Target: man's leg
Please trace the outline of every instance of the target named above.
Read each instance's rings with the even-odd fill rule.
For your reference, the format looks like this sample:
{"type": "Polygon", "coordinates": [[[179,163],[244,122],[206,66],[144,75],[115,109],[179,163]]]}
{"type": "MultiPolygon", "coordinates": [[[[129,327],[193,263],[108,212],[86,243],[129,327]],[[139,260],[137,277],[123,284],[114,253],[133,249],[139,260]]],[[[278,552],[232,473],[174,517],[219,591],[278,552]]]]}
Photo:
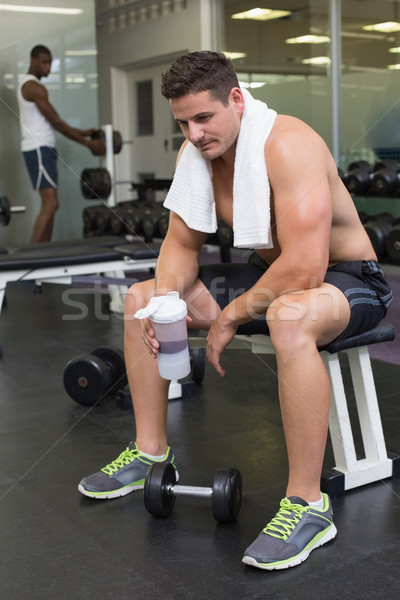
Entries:
{"type": "MultiPolygon", "coordinates": [[[[146,306],[154,293],[154,280],[132,286],[127,295],[125,303],[125,359],[129,384],[134,406],[136,428],[137,436],[136,440],[138,448],[142,451],[154,455],[159,455],[164,453],[167,447],[166,423],[169,381],[162,379],[158,372],[157,361],[151,356],[142,339],[141,332],[141,321],[132,317],[136,311],[146,306]]],[[[188,303],[188,313],[192,320],[189,324],[191,328],[207,330],[220,311],[219,307],[199,279],[191,290],[183,297],[188,303]]]]}
{"type": "MultiPolygon", "coordinates": [[[[141,327],[147,323],[134,318],[136,311],[147,306],[154,293],[154,279],[136,284],[130,288],[125,301],[125,361],[134,410],[136,429],[136,442],[131,442],[118,458],[99,471],[81,480],[78,487],[80,492],[93,498],[103,499],[120,497],[144,486],[144,480],[150,465],[157,461],[170,462],[175,468],[173,452],[167,445],[167,411],[169,382],[161,378],[158,371],[157,362],[150,353],[142,338],[141,327]]],[[[198,280],[184,298],[188,306],[188,313],[192,320],[190,327],[207,330],[220,311],[218,306],[203,284],[198,280]]]]}
{"type": "Polygon", "coordinates": [[[329,422],[330,386],[328,374],[317,348],[328,343],[337,337],[347,326],[350,316],[350,307],[343,293],[332,285],[324,284],[319,288],[292,294],[279,298],[268,311],[267,318],[272,342],[276,352],[279,383],[279,396],[289,462],[289,476],[287,496],[299,496],[308,502],[320,499],[320,480],[329,422]]]}
{"type": "Polygon", "coordinates": [[[38,243],[51,241],[55,214],[59,206],[56,188],[51,187],[40,189],[39,191],[41,199],[41,209],[35,222],[31,239],[31,243],[38,243]]]}
{"type": "Polygon", "coordinates": [[[347,299],[339,289],[329,284],[324,284],[319,288],[282,296],[272,303],[267,313],[267,320],[277,359],[279,386],[279,396],[289,464],[289,477],[285,499],[281,501],[280,510],[251,545],[245,551],[243,563],[269,570],[286,568],[299,564],[307,558],[312,550],[332,540],[336,535],[336,529],[333,523],[331,503],[326,493],[321,498],[320,481],[329,421],[330,384],[326,370],[317,348],[327,344],[337,337],[347,326],[350,316],[350,308],[347,299]]]}

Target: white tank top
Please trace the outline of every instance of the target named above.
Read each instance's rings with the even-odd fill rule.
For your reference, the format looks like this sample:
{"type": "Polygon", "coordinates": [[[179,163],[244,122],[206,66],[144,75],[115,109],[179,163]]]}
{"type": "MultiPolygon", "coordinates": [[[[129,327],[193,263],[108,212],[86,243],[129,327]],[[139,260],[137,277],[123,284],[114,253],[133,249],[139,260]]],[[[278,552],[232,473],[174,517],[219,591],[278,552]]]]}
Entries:
{"type": "Polygon", "coordinates": [[[17,92],[17,97],[19,105],[20,123],[22,137],[21,142],[21,150],[26,151],[33,150],[41,146],[56,147],[56,141],[55,132],[53,127],[37,107],[36,103],[32,101],[28,101],[23,98],[21,90],[23,85],[28,81],[35,81],[41,85],[40,80],[33,75],[27,74],[22,76],[17,92]]]}

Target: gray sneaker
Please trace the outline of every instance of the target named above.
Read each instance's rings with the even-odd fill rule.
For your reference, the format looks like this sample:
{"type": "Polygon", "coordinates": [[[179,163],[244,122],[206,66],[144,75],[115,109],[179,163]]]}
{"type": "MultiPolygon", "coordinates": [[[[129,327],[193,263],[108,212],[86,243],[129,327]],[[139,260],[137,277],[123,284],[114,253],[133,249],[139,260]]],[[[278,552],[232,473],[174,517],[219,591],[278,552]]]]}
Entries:
{"type": "MultiPolygon", "coordinates": [[[[82,479],[78,486],[78,490],[85,495],[97,499],[108,499],[120,497],[128,494],[136,490],[144,488],[144,483],[148,469],[153,463],[157,462],[141,454],[137,447],[136,443],[131,442],[127,448],[120,454],[118,458],[97,472],[82,479]]],[[[171,462],[176,471],[174,461],[174,456],[169,446],[162,462],[171,462]]],[[[176,470],[177,481],[179,478],[176,470]]]]}
{"type": "Polygon", "coordinates": [[[266,570],[283,569],[297,565],[307,559],[312,550],[335,538],[337,531],[332,521],[332,509],[330,499],[326,494],[322,494],[324,501],[324,508],[320,510],[313,507],[299,497],[284,498],[280,504],[280,509],[274,518],[267,525],[252,544],[244,551],[243,563],[266,570]]]}

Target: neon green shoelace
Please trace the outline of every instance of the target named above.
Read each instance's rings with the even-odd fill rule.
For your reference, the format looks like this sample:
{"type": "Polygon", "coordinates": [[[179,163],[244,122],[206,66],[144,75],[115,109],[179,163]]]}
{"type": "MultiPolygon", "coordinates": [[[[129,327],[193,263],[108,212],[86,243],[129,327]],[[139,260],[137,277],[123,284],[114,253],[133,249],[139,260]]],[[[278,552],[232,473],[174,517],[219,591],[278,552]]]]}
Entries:
{"type": "Polygon", "coordinates": [[[300,520],[307,507],[296,504],[292,504],[286,497],[281,502],[279,511],[276,515],[267,525],[263,530],[263,532],[278,539],[286,540],[300,520]]]}
{"type": "Polygon", "coordinates": [[[139,451],[136,449],[131,451],[128,446],[119,456],[118,458],[108,465],[100,470],[108,475],[111,475],[124,466],[130,464],[135,458],[139,457],[139,451]]]}

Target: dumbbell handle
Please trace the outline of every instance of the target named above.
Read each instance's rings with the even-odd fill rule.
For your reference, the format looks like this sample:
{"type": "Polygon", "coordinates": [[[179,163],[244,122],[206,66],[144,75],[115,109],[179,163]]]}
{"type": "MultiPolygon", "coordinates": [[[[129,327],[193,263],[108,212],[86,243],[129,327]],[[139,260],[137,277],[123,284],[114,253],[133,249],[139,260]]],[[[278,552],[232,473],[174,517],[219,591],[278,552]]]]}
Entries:
{"type": "Polygon", "coordinates": [[[211,498],[213,494],[213,490],[209,487],[188,486],[178,485],[166,485],[166,490],[170,495],[181,496],[194,496],[198,497],[211,498]]]}
{"type": "Polygon", "coordinates": [[[26,207],[24,206],[14,206],[10,207],[10,212],[13,213],[21,213],[26,211],[26,207]]]}

